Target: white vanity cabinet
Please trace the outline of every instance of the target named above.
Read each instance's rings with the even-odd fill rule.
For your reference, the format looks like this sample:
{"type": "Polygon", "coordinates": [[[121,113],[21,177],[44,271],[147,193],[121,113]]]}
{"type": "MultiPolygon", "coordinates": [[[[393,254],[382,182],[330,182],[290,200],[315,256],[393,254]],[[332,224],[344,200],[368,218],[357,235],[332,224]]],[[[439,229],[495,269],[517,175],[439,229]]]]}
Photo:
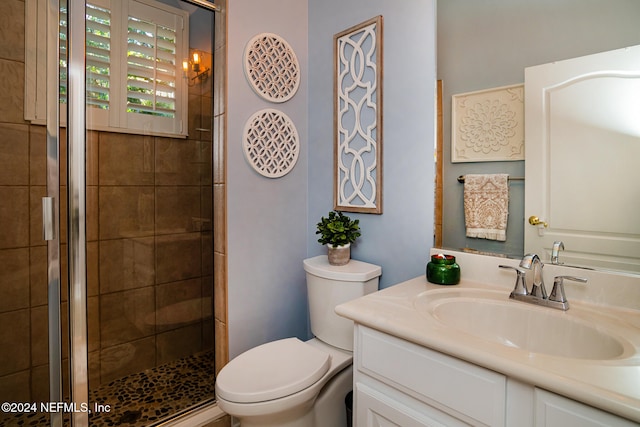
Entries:
{"type": "Polygon", "coordinates": [[[637,426],[638,424],[592,407],[509,378],[504,375],[409,342],[356,323],[354,362],[354,427],[375,427],[462,426],[471,425],[531,427],[592,427],[637,426]]]}

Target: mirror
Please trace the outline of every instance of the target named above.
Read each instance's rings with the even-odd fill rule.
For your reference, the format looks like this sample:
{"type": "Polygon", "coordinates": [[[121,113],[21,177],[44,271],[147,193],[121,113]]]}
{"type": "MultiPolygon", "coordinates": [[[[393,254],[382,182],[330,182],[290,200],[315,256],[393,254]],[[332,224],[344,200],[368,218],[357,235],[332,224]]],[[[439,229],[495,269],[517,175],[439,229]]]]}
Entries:
{"type": "MultiPolygon", "coordinates": [[[[465,237],[463,206],[463,186],[456,181],[458,176],[473,173],[507,173],[513,177],[525,176],[525,162],[451,163],[451,97],[456,94],[523,83],[525,69],[533,66],[580,57],[640,44],[635,17],[640,16],[640,2],[629,2],[618,0],[607,1],[607,13],[602,13],[601,7],[576,0],[529,2],[522,0],[497,0],[489,5],[467,0],[458,0],[454,2],[444,1],[438,2],[438,78],[443,80],[443,155],[439,157],[445,167],[441,178],[443,198],[442,231],[442,246],[446,248],[469,248],[484,252],[503,254],[520,258],[525,252],[525,233],[528,227],[537,232],[536,228],[528,225],[527,220],[532,213],[525,212],[525,195],[533,185],[528,179],[523,182],[516,181],[510,184],[509,217],[506,243],[465,237]]],[[[582,259],[579,264],[599,268],[603,267],[592,260],[582,259]]],[[[572,165],[586,167],[581,156],[573,156],[572,165]]],[[[573,243],[566,243],[566,251],[560,255],[570,258],[573,243]]],[[[606,268],[626,269],[621,266],[606,266],[606,268]]],[[[545,213],[533,213],[541,217],[545,213]]]]}
{"type": "Polygon", "coordinates": [[[525,174],[528,186],[525,197],[525,217],[538,216],[543,223],[538,225],[525,224],[525,253],[536,253],[549,259],[554,241],[563,241],[566,249],[561,255],[565,263],[629,271],[640,273],[640,223],[637,218],[640,207],[640,171],[637,164],[640,152],[640,45],[527,68],[525,72],[525,93],[526,149],[525,174]]]}

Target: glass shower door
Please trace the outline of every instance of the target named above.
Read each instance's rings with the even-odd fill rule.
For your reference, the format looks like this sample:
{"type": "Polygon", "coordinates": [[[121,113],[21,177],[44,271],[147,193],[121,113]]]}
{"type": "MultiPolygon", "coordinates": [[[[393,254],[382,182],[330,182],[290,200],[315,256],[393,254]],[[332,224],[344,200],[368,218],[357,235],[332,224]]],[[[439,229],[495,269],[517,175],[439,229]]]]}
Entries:
{"type": "Polygon", "coordinates": [[[85,162],[86,216],[86,307],[89,402],[104,406],[89,416],[90,425],[149,426],[213,399],[214,385],[213,341],[213,249],[212,226],[213,193],[212,164],[212,11],[179,1],[87,0],[85,14],[86,108],[85,162]],[[197,23],[202,23],[194,32],[188,30],[197,23]]]}
{"type": "Polygon", "coordinates": [[[67,295],[61,289],[66,242],[60,230],[60,207],[64,205],[65,184],[59,173],[59,101],[58,97],[59,65],[57,1],[41,2],[28,0],[4,2],[3,7],[4,21],[9,27],[0,32],[0,97],[0,201],[0,364],[0,400],[3,404],[0,414],[0,425],[10,426],[36,422],[42,425],[62,426],[63,412],[54,402],[63,402],[63,359],[69,356],[61,344],[69,339],[60,335],[66,324],[67,295]],[[54,89],[49,95],[45,89],[45,83],[54,89]]]}
{"type": "Polygon", "coordinates": [[[181,2],[177,9],[161,4],[138,20],[140,5],[149,6],[150,1],[121,0],[67,1],[61,0],[4,0],[3,5],[10,27],[0,33],[0,196],[0,401],[11,404],[0,411],[0,426],[30,424],[60,426],[117,425],[148,426],[213,399],[214,369],[213,357],[212,104],[212,11],[181,2]],[[188,19],[199,23],[198,38],[186,40],[182,51],[172,50],[172,29],[166,13],[179,14],[188,9],[188,19]],[[130,106],[119,119],[135,114],[158,118],[157,124],[120,131],[111,126],[117,119],[105,118],[118,96],[130,106]],[[163,131],[167,117],[188,106],[183,130],[163,131]],[[116,47],[110,42],[112,26],[137,34],[125,36],[129,46],[116,47]],[[114,83],[114,71],[129,63],[125,76],[135,75],[135,81],[114,83]],[[112,12],[121,13],[125,3],[132,9],[118,22],[112,12]],[[145,77],[148,62],[163,64],[150,74],[145,77]],[[134,50],[141,55],[136,61],[127,59],[134,50]],[[179,99],[170,88],[180,89],[182,94],[179,99]],[[148,93],[149,83],[161,87],[148,93]]]}

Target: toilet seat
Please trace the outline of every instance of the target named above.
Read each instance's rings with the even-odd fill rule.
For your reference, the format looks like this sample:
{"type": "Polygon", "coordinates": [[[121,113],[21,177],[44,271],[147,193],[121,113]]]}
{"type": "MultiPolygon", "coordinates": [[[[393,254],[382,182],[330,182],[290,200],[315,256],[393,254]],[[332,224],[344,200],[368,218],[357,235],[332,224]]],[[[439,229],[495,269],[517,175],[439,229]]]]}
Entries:
{"type": "Polygon", "coordinates": [[[230,402],[245,403],[253,403],[273,400],[296,393],[314,384],[327,373],[331,363],[331,357],[328,353],[295,338],[289,338],[267,343],[251,349],[240,355],[225,366],[216,379],[216,392],[219,397],[230,402]]]}

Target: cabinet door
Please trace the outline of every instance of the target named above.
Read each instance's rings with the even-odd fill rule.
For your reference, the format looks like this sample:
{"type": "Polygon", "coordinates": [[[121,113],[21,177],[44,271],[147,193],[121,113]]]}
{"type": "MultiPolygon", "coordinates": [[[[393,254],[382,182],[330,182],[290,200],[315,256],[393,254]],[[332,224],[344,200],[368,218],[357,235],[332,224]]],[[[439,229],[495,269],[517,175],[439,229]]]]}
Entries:
{"type": "Polygon", "coordinates": [[[535,399],[535,427],[627,427],[638,426],[638,424],[592,407],[552,393],[541,389],[536,388],[534,393],[535,399]]]}
{"type": "MultiPolygon", "coordinates": [[[[441,427],[465,426],[467,425],[436,409],[415,401],[402,403],[389,395],[376,390],[361,383],[356,383],[355,391],[356,405],[355,427],[441,427]]],[[[408,397],[400,395],[399,398],[403,400],[412,400],[408,397]]]]}

